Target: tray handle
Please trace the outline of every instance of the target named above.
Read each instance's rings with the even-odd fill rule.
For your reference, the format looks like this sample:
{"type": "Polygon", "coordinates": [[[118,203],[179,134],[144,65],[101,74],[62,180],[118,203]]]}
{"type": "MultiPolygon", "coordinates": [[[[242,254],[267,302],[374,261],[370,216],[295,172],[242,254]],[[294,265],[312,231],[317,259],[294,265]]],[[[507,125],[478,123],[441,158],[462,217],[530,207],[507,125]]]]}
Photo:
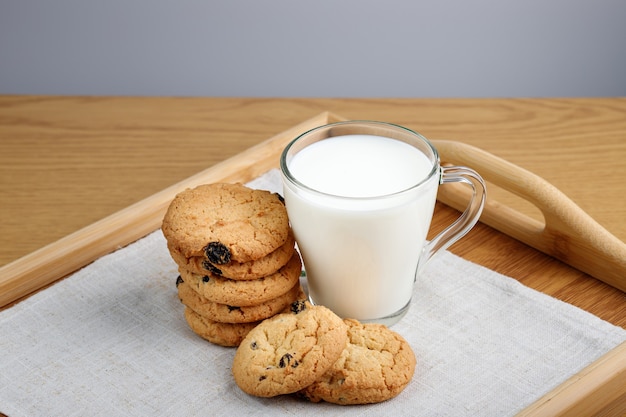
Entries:
{"type": "MultiPolygon", "coordinates": [[[[522,198],[537,207],[543,214],[544,222],[530,217],[514,209],[488,197],[480,221],[534,248],[552,256],[626,293],[626,244],[610,233],[586,213],[562,192],[542,178],[520,167],[478,148],[460,142],[445,140],[432,140],[439,153],[442,164],[448,163],[468,166],[479,172],[487,182],[491,183],[522,198]]],[[[462,210],[467,200],[463,187],[446,186],[440,188],[438,200],[458,210],[462,210]]]]}

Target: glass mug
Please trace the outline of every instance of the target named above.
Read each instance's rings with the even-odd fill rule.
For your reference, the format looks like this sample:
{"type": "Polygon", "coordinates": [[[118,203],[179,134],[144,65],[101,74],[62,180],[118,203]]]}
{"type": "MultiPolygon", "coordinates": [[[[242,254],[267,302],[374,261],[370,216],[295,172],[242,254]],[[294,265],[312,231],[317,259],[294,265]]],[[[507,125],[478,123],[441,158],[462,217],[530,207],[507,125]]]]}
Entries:
{"type": "Polygon", "coordinates": [[[437,252],[446,248],[464,235],[476,224],[482,211],[486,195],[485,183],[478,173],[466,167],[440,165],[437,150],[424,136],[400,126],[377,121],[345,121],[317,127],[295,138],[284,150],[280,159],[286,208],[306,272],[309,299],[314,304],[324,305],[341,317],[392,325],[401,319],[409,309],[414,283],[424,266],[437,252]],[[458,219],[430,241],[426,239],[432,218],[439,185],[454,182],[466,183],[474,189],[467,207],[458,219]]]}

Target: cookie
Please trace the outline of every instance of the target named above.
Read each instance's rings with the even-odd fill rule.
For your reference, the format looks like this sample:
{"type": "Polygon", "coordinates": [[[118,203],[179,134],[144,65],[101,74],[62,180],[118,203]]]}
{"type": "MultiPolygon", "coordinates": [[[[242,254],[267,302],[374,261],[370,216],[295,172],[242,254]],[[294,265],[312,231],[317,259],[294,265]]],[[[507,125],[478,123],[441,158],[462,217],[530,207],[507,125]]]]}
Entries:
{"type": "Polygon", "coordinates": [[[291,258],[288,263],[272,275],[254,280],[238,281],[216,276],[212,274],[200,275],[192,273],[181,268],[179,270],[184,281],[188,283],[196,292],[209,301],[242,307],[247,306],[257,305],[278,297],[290,290],[299,280],[302,265],[298,253],[293,249],[291,258]]]}
{"type": "Polygon", "coordinates": [[[245,323],[236,324],[216,322],[208,319],[198,314],[186,306],[184,313],[185,318],[192,331],[204,339],[210,342],[221,346],[230,347],[237,347],[243,339],[259,322],[245,323]]]}
{"type": "Polygon", "coordinates": [[[233,360],[232,371],[236,383],[246,393],[262,397],[269,397],[296,392],[311,384],[325,373],[340,356],[347,342],[347,325],[330,310],[322,306],[312,306],[305,302],[296,302],[292,313],[279,314],[262,322],[248,333],[237,349],[233,360]]]}
{"type": "Polygon", "coordinates": [[[398,395],[408,384],[413,376],[416,364],[415,356],[409,344],[399,334],[380,324],[362,324],[355,320],[348,319],[344,320],[348,327],[348,343],[340,357],[326,373],[299,393],[313,402],[324,401],[343,405],[376,403],[390,399],[398,395]]]}
{"type": "Polygon", "coordinates": [[[183,268],[196,274],[205,275],[207,272],[227,278],[238,280],[252,280],[267,276],[275,272],[285,265],[290,259],[293,253],[295,245],[295,240],[293,234],[289,231],[287,241],[281,246],[269,254],[256,260],[245,262],[240,262],[232,261],[227,264],[219,265],[212,264],[206,256],[197,256],[186,258],[168,243],[168,248],[172,257],[177,264],[183,268]]]}
{"type": "Polygon", "coordinates": [[[259,259],[274,251],[285,243],[289,234],[289,225],[286,209],[281,197],[277,194],[261,190],[253,190],[241,184],[216,183],[201,185],[192,189],[188,189],[176,195],[168,207],[162,223],[162,231],[170,247],[184,257],[206,256],[213,265],[223,265],[233,261],[241,263],[259,259]]]}
{"type": "Polygon", "coordinates": [[[299,281],[286,293],[276,298],[257,305],[247,306],[236,306],[212,302],[203,297],[190,287],[189,283],[181,279],[177,286],[179,298],[184,305],[190,308],[199,314],[211,320],[226,323],[246,323],[259,321],[277,314],[283,310],[297,298],[301,292],[299,281]]]}

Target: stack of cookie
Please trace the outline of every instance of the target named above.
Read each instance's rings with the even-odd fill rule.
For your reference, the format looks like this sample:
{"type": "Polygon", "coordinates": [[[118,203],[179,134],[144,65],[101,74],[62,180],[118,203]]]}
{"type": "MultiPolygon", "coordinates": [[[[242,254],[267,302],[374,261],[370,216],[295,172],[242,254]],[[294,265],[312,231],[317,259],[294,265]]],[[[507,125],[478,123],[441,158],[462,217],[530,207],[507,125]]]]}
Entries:
{"type": "Polygon", "coordinates": [[[172,201],[163,220],[162,228],[170,254],[179,267],[179,276],[176,283],[180,300],[185,306],[185,319],[194,332],[210,342],[224,346],[238,346],[244,336],[260,322],[282,311],[302,295],[299,280],[301,269],[301,260],[295,248],[295,242],[282,198],[277,194],[266,191],[251,189],[241,184],[218,183],[203,185],[181,192],[172,201]]]}

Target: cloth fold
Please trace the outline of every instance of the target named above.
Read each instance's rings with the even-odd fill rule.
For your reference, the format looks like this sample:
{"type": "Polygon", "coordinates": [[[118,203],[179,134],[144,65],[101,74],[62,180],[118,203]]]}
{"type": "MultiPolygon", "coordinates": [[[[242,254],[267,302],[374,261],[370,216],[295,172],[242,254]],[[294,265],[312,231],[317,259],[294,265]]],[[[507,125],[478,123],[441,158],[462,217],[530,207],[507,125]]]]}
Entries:
{"type": "MultiPolygon", "coordinates": [[[[410,311],[393,329],[405,337],[418,357],[415,375],[409,386],[396,398],[377,405],[345,407],[324,403],[314,404],[289,396],[267,399],[248,396],[236,387],[230,369],[235,350],[212,345],[194,334],[186,324],[176,290],[177,267],[170,258],[162,233],[158,230],[128,246],[103,257],[65,279],[0,313],[0,411],[11,417],[31,416],[128,416],[161,415],[300,416],[341,415],[352,416],[392,415],[399,416],[512,416],[626,339],[626,331],[582,310],[528,288],[514,280],[446,252],[434,257],[416,284],[410,311]]],[[[250,183],[251,187],[281,192],[280,173],[274,169],[250,183]]]]}

